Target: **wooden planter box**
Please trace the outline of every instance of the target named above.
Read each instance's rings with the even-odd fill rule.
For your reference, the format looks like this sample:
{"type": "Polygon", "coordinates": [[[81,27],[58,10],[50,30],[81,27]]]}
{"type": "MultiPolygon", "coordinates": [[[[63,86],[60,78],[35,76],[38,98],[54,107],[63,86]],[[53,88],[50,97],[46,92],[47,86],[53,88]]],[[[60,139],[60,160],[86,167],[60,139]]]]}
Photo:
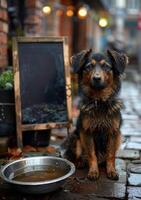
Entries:
{"type": "Polygon", "coordinates": [[[10,136],[14,134],[15,134],[16,130],[16,126],[15,109],[15,105],[14,94],[14,90],[4,90],[0,89],[0,136],[10,136]]]}

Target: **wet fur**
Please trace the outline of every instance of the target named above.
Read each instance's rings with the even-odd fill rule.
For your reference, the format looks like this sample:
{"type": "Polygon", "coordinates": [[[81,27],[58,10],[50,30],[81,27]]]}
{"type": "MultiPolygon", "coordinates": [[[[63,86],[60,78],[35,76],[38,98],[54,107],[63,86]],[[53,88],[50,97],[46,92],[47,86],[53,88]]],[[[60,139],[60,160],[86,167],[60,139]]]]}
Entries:
{"type": "Polygon", "coordinates": [[[89,167],[88,178],[96,180],[99,176],[99,171],[98,164],[106,161],[107,174],[108,178],[118,180],[118,174],[115,168],[115,155],[120,143],[121,134],[120,132],[120,128],[122,120],[120,111],[122,107],[122,101],[118,97],[121,85],[121,77],[127,64],[127,57],[123,54],[118,53],[114,51],[108,50],[106,55],[100,54],[101,53],[95,54],[90,50],[88,51],[83,51],[73,56],[71,61],[74,72],[78,74],[79,83],[81,88],[82,96],[82,101],[80,107],[80,114],[78,118],[76,130],[70,137],[70,141],[66,153],[67,158],[74,162],[80,166],[81,161],[86,161],[89,167]],[[96,76],[100,76],[100,81],[97,81],[96,76]],[[96,69],[99,70],[97,74],[96,69]],[[86,67],[90,67],[87,69],[86,67]]]}

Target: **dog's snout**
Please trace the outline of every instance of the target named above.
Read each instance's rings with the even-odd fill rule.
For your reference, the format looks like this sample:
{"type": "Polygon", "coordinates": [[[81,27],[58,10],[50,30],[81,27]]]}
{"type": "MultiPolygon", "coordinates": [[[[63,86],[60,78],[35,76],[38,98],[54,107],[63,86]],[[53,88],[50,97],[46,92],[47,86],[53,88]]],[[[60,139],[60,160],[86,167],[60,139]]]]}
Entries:
{"type": "Polygon", "coordinates": [[[106,85],[104,78],[104,75],[102,69],[99,65],[96,65],[94,69],[93,70],[91,77],[91,84],[92,88],[93,88],[98,90],[99,88],[99,90],[104,88],[106,85]]]}
{"type": "Polygon", "coordinates": [[[100,81],[101,79],[101,78],[100,74],[95,74],[93,78],[93,80],[100,81]]]}

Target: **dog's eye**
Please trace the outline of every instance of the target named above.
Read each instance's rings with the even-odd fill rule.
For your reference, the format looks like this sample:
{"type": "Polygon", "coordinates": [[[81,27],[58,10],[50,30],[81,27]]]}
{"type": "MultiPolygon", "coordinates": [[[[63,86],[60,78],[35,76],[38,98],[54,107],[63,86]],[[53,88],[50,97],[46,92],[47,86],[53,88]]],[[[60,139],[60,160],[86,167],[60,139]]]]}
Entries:
{"type": "Polygon", "coordinates": [[[111,66],[106,64],[106,63],[102,65],[103,70],[107,71],[111,71],[111,66]]]}
{"type": "Polygon", "coordinates": [[[93,67],[93,65],[89,63],[84,67],[85,72],[86,71],[90,71],[93,67]]]}

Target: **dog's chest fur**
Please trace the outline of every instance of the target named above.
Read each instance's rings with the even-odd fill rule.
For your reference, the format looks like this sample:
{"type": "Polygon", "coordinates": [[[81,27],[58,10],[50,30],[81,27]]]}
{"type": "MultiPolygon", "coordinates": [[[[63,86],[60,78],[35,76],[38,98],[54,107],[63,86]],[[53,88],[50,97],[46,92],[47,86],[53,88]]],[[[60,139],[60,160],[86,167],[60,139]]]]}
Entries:
{"type": "Polygon", "coordinates": [[[89,131],[92,132],[96,130],[103,130],[111,128],[113,128],[113,124],[115,128],[119,128],[121,121],[121,117],[120,110],[123,106],[122,101],[118,99],[113,99],[115,100],[103,101],[94,101],[84,102],[82,107],[81,108],[81,114],[80,118],[82,125],[82,126],[85,131],[89,131]]]}

